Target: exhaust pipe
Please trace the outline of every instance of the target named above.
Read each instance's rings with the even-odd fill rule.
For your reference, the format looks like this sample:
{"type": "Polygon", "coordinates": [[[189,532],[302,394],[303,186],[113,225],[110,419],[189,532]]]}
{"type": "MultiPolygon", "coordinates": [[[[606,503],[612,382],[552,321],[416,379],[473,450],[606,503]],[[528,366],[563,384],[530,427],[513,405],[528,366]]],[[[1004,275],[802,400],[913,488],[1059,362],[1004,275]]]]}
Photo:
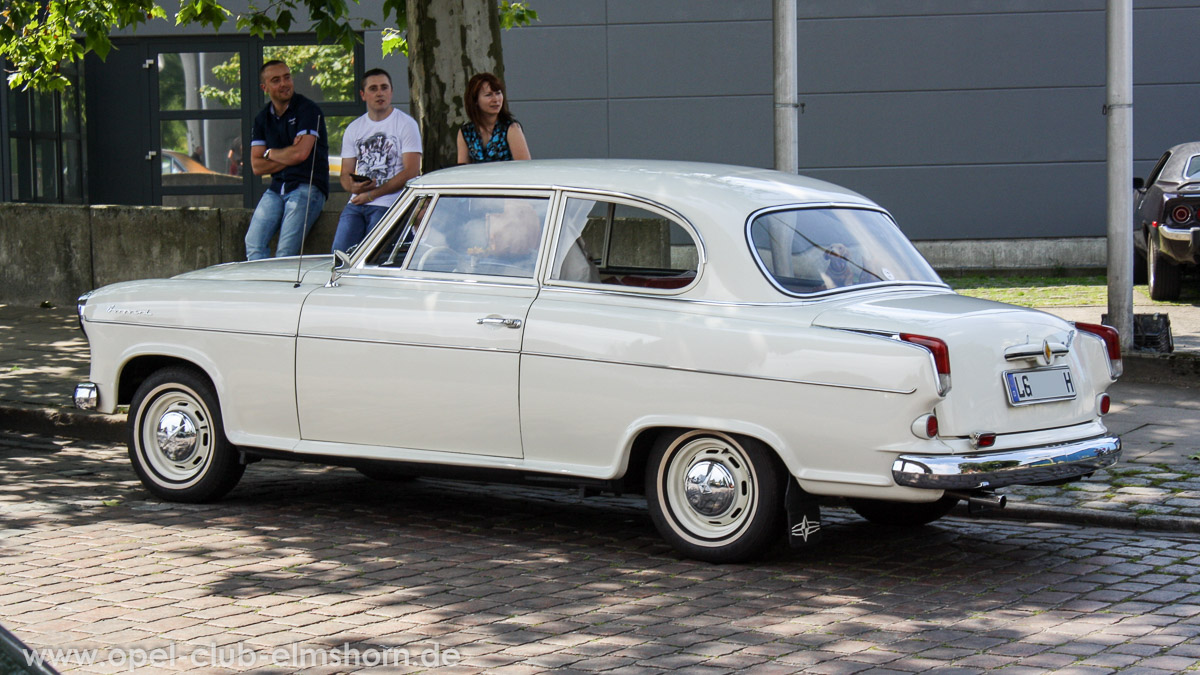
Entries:
{"type": "Polygon", "coordinates": [[[967,503],[968,514],[975,514],[990,510],[1001,510],[1006,506],[1007,498],[1005,495],[996,495],[992,493],[974,492],[973,493],[952,491],[946,491],[945,495],[957,498],[967,503]]]}

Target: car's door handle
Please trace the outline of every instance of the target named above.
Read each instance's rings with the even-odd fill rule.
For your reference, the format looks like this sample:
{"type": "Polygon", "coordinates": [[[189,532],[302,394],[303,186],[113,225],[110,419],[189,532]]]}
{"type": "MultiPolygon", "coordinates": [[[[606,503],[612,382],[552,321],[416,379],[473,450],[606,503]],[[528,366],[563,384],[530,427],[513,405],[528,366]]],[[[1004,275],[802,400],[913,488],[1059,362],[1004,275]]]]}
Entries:
{"type": "Polygon", "coordinates": [[[502,325],[510,328],[517,329],[522,326],[522,320],[517,318],[505,318],[497,316],[491,316],[477,319],[477,324],[484,325],[502,325]]]}

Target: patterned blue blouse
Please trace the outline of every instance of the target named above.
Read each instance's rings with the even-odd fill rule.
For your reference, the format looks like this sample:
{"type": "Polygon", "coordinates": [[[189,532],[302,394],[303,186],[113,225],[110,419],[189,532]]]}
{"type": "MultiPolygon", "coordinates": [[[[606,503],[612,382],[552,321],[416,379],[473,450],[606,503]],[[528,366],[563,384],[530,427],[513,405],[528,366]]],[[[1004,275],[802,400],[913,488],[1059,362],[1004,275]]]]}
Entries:
{"type": "Polygon", "coordinates": [[[507,134],[510,123],[502,120],[498,120],[488,144],[484,146],[479,132],[474,123],[469,121],[461,127],[464,139],[468,149],[468,163],[477,163],[512,160],[513,156],[508,141],[507,134]]]}

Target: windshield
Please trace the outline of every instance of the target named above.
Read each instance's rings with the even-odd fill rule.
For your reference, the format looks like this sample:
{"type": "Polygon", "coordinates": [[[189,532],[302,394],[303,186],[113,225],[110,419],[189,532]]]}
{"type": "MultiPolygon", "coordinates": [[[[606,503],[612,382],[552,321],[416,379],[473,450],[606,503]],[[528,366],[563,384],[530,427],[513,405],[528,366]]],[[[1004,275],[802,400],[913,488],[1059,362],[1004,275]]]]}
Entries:
{"type": "Polygon", "coordinates": [[[940,278],[887,216],[878,211],[844,208],[786,209],[763,214],[751,221],[749,231],[751,242],[763,269],[779,288],[791,294],[811,294],[853,286],[883,283],[908,282],[942,284],[940,278]]]}

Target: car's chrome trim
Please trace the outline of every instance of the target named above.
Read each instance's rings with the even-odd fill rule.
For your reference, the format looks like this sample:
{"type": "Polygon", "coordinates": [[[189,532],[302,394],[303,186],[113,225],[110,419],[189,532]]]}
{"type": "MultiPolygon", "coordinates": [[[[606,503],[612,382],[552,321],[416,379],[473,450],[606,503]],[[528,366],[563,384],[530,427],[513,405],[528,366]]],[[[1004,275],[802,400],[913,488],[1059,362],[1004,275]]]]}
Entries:
{"type": "Polygon", "coordinates": [[[525,351],[522,356],[560,359],[602,364],[612,366],[626,366],[727,377],[735,377],[741,379],[837,388],[893,394],[907,395],[916,392],[915,388],[905,390],[809,380],[761,376],[730,372],[627,361],[619,361],[545,352],[533,352],[525,351]]]}
{"type": "Polygon", "coordinates": [[[393,346],[453,350],[520,354],[519,349],[513,349],[494,347],[481,347],[462,345],[456,345],[376,339],[314,334],[299,334],[297,339],[307,339],[344,342],[362,344],[373,344],[393,346]]]}
{"type": "Polygon", "coordinates": [[[98,408],[98,386],[90,382],[77,384],[73,393],[73,400],[76,408],[82,410],[94,410],[98,408]]]}
{"type": "Polygon", "coordinates": [[[271,337],[296,338],[295,333],[290,332],[286,333],[270,331],[256,331],[206,327],[196,327],[112,320],[102,320],[94,317],[88,320],[88,324],[104,324],[128,326],[142,328],[153,328],[171,330],[185,330],[191,332],[218,333],[242,335],[249,335],[271,337]]]}
{"type": "MultiPolygon", "coordinates": [[[[446,276],[415,276],[413,271],[396,268],[391,268],[397,271],[395,275],[364,272],[348,272],[339,277],[340,282],[349,279],[366,279],[445,284],[461,284],[482,287],[535,289],[539,287],[535,280],[530,277],[510,277],[514,279],[521,279],[526,283],[496,281],[497,275],[477,275],[471,278],[467,278],[459,276],[450,277],[446,276]]],[[[454,273],[428,272],[422,274],[431,274],[446,275],[454,273]]]]}
{"type": "Polygon", "coordinates": [[[1162,224],[1158,229],[1160,236],[1174,241],[1189,242],[1195,237],[1200,235],[1200,227],[1194,227],[1180,228],[1162,224]]]}
{"type": "Polygon", "coordinates": [[[892,475],[897,485],[927,489],[958,490],[990,489],[1012,485],[1044,483],[1080,477],[1115,464],[1121,454],[1121,440],[1114,436],[1105,436],[1085,440],[997,452],[965,455],[901,455],[893,462],[892,475]]]}

